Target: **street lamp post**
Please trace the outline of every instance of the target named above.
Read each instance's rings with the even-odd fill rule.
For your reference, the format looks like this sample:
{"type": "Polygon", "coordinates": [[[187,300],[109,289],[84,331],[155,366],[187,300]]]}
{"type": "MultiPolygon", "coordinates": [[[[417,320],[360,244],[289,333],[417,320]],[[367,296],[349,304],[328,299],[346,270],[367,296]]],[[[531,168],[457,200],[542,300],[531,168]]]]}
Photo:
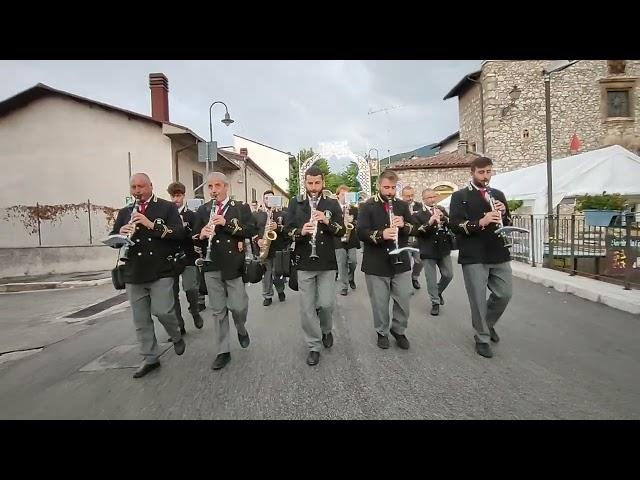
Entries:
{"type": "Polygon", "coordinates": [[[212,116],[212,107],[216,104],[220,104],[224,105],[226,112],[225,117],[220,121],[227,126],[228,126],[235,121],[230,118],[227,105],[221,101],[214,101],[209,108],[209,116],[210,138],[210,144],[208,149],[207,147],[206,172],[207,177],[209,173],[209,163],[211,159],[211,147],[213,144],[213,139],[212,116]]]}
{"type": "Polygon", "coordinates": [[[553,186],[552,173],[553,175],[552,162],[551,129],[550,83],[551,74],[565,69],[579,61],[573,60],[556,66],[548,70],[544,68],[542,72],[545,84],[545,104],[546,126],[546,152],[547,174],[547,210],[549,238],[548,256],[545,267],[552,268],[553,260],[553,245],[555,233],[553,219],[553,186]]]}

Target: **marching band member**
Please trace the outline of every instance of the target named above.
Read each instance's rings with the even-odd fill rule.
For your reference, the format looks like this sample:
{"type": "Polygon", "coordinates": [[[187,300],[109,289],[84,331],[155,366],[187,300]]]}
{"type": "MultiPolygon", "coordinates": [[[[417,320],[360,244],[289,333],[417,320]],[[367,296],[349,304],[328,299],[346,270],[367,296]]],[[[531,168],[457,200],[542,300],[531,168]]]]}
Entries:
{"type": "Polygon", "coordinates": [[[229,184],[226,176],[220,172],[211,172],[207,179],[207,189],[212,200],[201,206],[196,213],[197,220],[194,232],[198,234],[202,244],[203,251],[206,255],[202,266],[208,293],[209,303],[212,310],[217,340],[217,355],[211,369],[218,370],[224,367],[230,360],[229,311],[232,315],[241,347],[246,349],[251,342],[245,326],[248,312],[248,298],[242,276],[245,264],[244,239],[253,237],[257,229],[249,205],[228,198],[229,184]]]}
{"type": "Polygon", "coordinates": [[[502,237],[495,233],[497,224],[511,225],[511,220],[505,196],[500,190],[486,188],[493,174],[491,159],[484,157],[478,157],[471,162],[471,172],[472,178],[467,187],[453,193],[450,205],[450,221],[452,229],[458,234],[459,257],[458,261],[462,266],[464,280],[471,311],[473,327],[475,331],[476,350],[479,355],[491,358],[493,354],[489,341],[498,342],[499,337],[495,329],[495,325],[505,310],[512,296],[512,273],[510,263],[510,253],[502,237]],[[491,208],[491,200],[495,200],[496,211],[491,208]],[[486,296],[487,287],[491,293],[488,300],[486,296]]]}
{"type": "MultiPolygon", "coordinates": [[[[423,210],[423,206],[420,202],[414,201],[415,189],[407,184],[402,190],[401,194],[403,201],[408,203],[411,215],[414,215],[423,210]]],[[[412,286],[417,290],[421,288],[419,281],[420,274],[423,268],[423,266],[419,252],[413,251],[410,254],[412,266],[412,286]]],[[[409,239],[409,245],[413,247],[418,247],[418,243],[416,238],[412,236],[409,239]]]]}
{"type": "Polygon", "coordinates": [[[295,256],[297,263],[298,286],[300,293],[302,326],[309,352],[306,362],[311,367],[319,362],[321,340],[326,349],[333,345],[333,311],[335,303],[335,277],[337,266],[333,237],[341,237],[345,232],[340,206],[337,201],[326,197],[322,192],[324,187],[324,178],[321,170],[314,166],[305,171],[305,181],[306,195],[300,195],[290,202],[288,219],[285,230],[295,244],[295,256]]]}
{"type": "MultiPolygon", "coordinates": [[[[335,238],[335,252],[338,269],[338,284],[341,295],[346,296],[350,286],[354,291],[356,287],[354,277],[357,264],[357,251],[360,247],[360,242],[355,231],[351,231],[347,236],[346,230],[344,236],[335,238]]],[[[357,220],[358,210],[356,206],[346,204],[346,193],[350,191],[349,186],[342,185],[337,188],[336,193],[343,212],[343,217],[345,225],[350,224],[354,226],[357,225],[357,220]]]]}
{"type": "Polygon", "coordinates": [[[140,378],[160,366],[158,345],[153,324],[152,315],[156,316],[170,337],[177,355],[182,355],[185,350],[185,343],[180,332],[178,319],[176,315],[173,288],[175,272],[173,262],[169,259],[179,250],[179,241],[184,237],[184,227],[175,205],[154,195],[152,182],[145,173],[136,173],[130,179],[130,193],[136,199],[137,211],[133,207],[120,209],[111,234],[129,235],[133,245],[128,247],[124,272],[124,278],[128,299],[131,306],[138,341],[144,361],[134,374],[133,378],[140,378]]]}
{"type": "Polygon", "coordinates": [[[378,187],[379,193],[365,202],[360,209],[357,233],[364,245],[363,250],[362,270],[364,273],[373,313],[373,323],[378,337],[377,346],[383,349],[389,348],[388,333],[392,334],[400,348],[408,349],[410,345],[405,333],[410,312],[411,279],[409,254],[405,251],[395,255],[391,254],[394,242],[403,249],[407,246],[409,236],[416,233],[407,203],[395,198],[398,179],[397,174],[391,170],[385,170],[378,179],[378,187]],[[393,299],[393,314],[390,322],[389,313],[389,300],[393,299]]]}

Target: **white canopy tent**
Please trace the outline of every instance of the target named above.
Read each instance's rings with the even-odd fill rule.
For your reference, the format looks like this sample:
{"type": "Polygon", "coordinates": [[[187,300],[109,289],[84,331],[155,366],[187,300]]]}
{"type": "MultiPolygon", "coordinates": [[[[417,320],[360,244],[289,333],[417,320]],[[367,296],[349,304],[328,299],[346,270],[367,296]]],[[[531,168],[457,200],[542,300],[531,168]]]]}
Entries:
{"type": "MultiPolygon", "coordinates": [[[[552,161],[553,175],[553,205],[554,209],[564,198],[571,198],[587,194],[618,193],[625,195],[640,195],[640,157],[620,146],[615,145],[552,161]]],[[[522,200],[525,207],[531,207],[532,214],[547,214],[547,166],[545,162],[521,169],[496,175],[492,178],[490,186],[502,191],[508,200],[522,200]]],[[[440,202],[441,206],[449,207],[450,197],[440,202]]]]}

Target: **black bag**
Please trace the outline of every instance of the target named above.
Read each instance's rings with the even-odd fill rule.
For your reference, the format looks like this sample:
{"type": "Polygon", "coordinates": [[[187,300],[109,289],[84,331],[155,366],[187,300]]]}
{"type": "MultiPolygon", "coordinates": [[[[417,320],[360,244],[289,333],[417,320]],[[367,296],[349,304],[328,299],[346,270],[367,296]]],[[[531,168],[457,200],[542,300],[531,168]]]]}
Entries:
{"type": "Polygon", "coordinates": [[[172,264],[174,276],[178,276],[182,274],[186,268],[188,263],[186,254],[181,250],[172,256],[168,257],[169,260],[172,264]]]}
{"type": "Polygon", "coordinates": [[[116,264],[115,268],[111,272],[111,277],[113,285],[116,290],[123,290],[126,288],[125,283],[125,276],[126,264],[119,265],[120,251],[118,251],[117,256],[116,264]]]}
{"type": "Polygon", "coordinates": [[[201,267],[197,267],[199,284],[199,294],[202,295],[208,295],[207,287],[206,284],[203,270],[201,267]]]}
{"type": "Polygon", "coordinates": [[[274,276],[282,276],[286,277],[290,276],[291,264],[291,251],[288,249],[280,251],[276,251],[273,264],[274,276]]]}
{"type": "Polygon", "coordinates": [[[244,272],[242,278],[244,283],[250,283],[254,284],[259,282],[262,280],[265,269],[263,264],[259,260],[255,259],[246,259],[245,261],[244,272]]]}
{"type": "Polygon", "coordinates": [[[298,291],[298,275],[297,262],[294,255],[290,255],[290,264],[289,279],[288,284],[290,289],[294,291],[298,291]]]}

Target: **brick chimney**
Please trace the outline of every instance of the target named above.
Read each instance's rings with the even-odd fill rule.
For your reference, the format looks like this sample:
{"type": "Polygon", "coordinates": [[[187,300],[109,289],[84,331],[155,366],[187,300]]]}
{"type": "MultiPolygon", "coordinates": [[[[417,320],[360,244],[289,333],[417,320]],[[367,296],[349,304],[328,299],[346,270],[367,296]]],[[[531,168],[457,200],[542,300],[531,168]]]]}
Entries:
{"type": "Polygon", "coordinates": [[[459,140],[458,143],[458,150],[457,150],[460,155],[466,155],[468,152],[468,141],[466,140],[459,140]]]}
{"type": "Polygon", "coordinates": [[[163,73],[151,73],[149,76],[149,85],[151,92],[151,115],[153,119],[163,122],[169,122],[168,79],[163,73]]]}
{"type": "Polygon", "coordinates": [[[245,157],[248,156],[248,149],[246,148],[240,148],[240,155],[245,156],[245,157]]]}

